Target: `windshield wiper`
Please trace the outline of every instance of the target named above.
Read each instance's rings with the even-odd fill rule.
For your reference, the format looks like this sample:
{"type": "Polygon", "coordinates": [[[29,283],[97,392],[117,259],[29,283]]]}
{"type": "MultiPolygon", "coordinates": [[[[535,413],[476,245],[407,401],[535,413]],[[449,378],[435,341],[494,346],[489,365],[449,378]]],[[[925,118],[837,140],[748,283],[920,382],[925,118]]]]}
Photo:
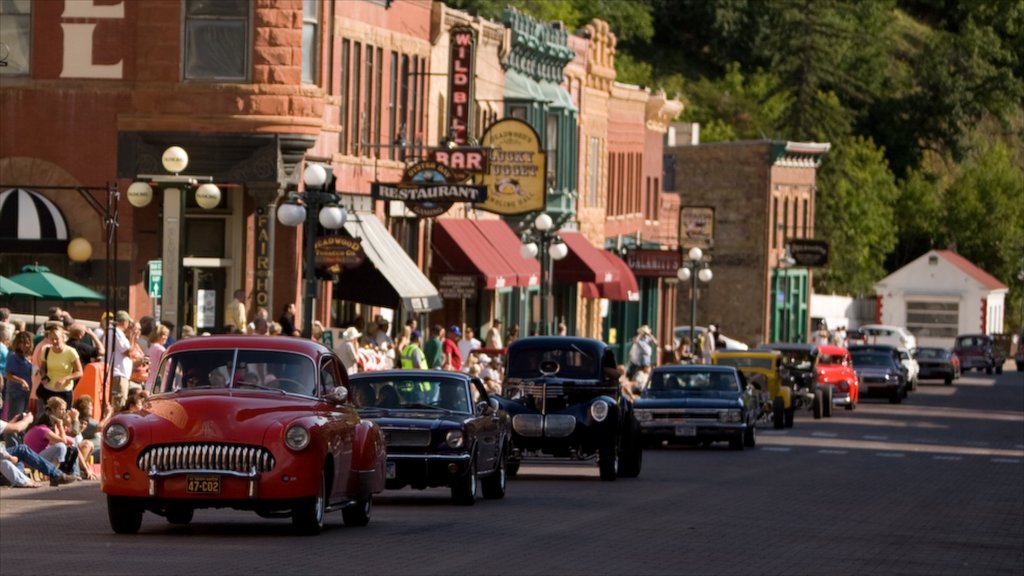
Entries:
{"type": "Polygon", "coordinates": [[[452,411],[442,407],[426,404],[420,403],[413,403],[402,406],[401,408],[411,408],[426,409],[443,411],[449,413],[452,411]]]}
{"type": "Polygon", "coordinates": [[[249,382],[241,382],[237,383],[233,386],[234,388],[249,387],[256,388],[264,390],[278,392],[283,395],[286,393],[282,389],[261,384],[249,382]]]}

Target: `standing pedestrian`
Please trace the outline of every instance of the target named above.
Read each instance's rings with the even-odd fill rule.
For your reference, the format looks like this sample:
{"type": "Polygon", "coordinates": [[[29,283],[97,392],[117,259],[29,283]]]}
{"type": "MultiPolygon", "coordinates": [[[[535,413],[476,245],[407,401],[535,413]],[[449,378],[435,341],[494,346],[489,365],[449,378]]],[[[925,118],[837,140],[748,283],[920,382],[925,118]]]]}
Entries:
{"type": "Polygon", "coordinates": [[[247,325],[246,294],[245,289],[237,289],[234,292],[232,301],[227,306],[225,310],[224,321],[224,329],[229,333],[245,333],[247,325]]]}
{"type": "Polygon", "coordinates": [[[434,324],[430,330],[430,337],[423,347],[429,369],[441,369],[444,361],[443,346],[444,328],[439,324],[434,324]]]}
{"type": "Polygon", "coordinates": [[[716,349],[717,329],[716,324],[709,324],[708,328],[702,335],[701,357],[703,364],[711,364],[713,355],[716,349]]]}
{"type": "Polygon", "coordinates": [[[495,318],[492,323],[485,336],[483,347],[491,349],[499,349],[503,347],[502,335],[501,334],[502,322],[499,318],[495,318]]]}
{"type": "Polygon", "coordinates": [[[428,369],[426,357],[420,346],[422,336],[420,330],[413,330],[410,334],[410,340],[401,351],[401,359],[400,361],[402,369],[428,369]]]}
{"type": "Polygon", "coordinates": [[[278,321],[281,326],[283,335],[296,337],[300,336],[300,331],[296,328],[295,319],[295,304],[292,302],[285,305],[282,313],[278,321]]]}
{"type": "Polygon", "coordinates": [[[443,364],[443,368],[447,370],[461,371],[463,360],[458,346],[457,339],[461,337],[461,329],[456,325],[451,325],[446,332],[446,337],[442,345],[442,352],[444,357],[443,364]]]}

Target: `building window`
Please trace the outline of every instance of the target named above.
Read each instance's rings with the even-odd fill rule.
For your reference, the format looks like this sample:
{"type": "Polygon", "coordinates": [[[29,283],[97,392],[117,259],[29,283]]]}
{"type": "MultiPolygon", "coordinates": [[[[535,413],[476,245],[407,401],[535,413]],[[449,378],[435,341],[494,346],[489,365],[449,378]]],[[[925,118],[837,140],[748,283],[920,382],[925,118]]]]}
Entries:
{"type": "Polygon", "coordinates": [[[365,96],[361,106],[360,119],[362,130],[360,133],[360,143],[365,149],[362,155],[372,156],[373,154],[371,135],[372,129],[372,113],[374,94],[374,49],[371,45],[366,45],[365,50],[365,96]]]}
{"type": "Polygon", "coordinates": [[[958,335],[959,303],[954,301],[949,302],[921,300],[910,300],[906,301],[907,311],[906,328],[918,338],[954,338],[958,335]]]}
{"type": "Polygon", "coordinates": [[[397,52],[393,51],[390,54],[389,81],[389,124],[393,138],[392,146],[389,150],[388,159],[393,160],[400,157],[400,147],[404,145],[404,141],[405,137],[404,133],[405,129],[404,123],[399,125],[398,118],[400,117],[398,113],[398,68],[399,58],[397,52]]]}
{"type": "Polygon", "coordinates": [[[373,126],[372,133],[372,143],[377,146],[373,151],[373,156],[377,158],[381,158],[381,153],[380,146],[384,140],[381,136],[381,118],[383,106],[383,95],[382,91],[383,73],[383,48],[376,48],[376,58],[377,66],[375,76],[375,86],[376,98],[373,102],[372,107],[373,126]]]}
{"type": "Polygon", "coordinates": [[[599,202],[599,178],[601,169],[600,162],[601,155],[600,148],[600,139],[596,137],[591,137],[589,145],[589,154],[588,205],[591,207],[597,207],[599,202]]]}
{"type": "Polygon", "coordinates": [[[302,52],[302,83],[315,84],[318,76],[317,71],[319,60],[319,14],[320,0],[304,0],[303,7],[302,52]]]}
{"type": "Polygon", "coordinates": [[[559,184],[558,179],[558,137],[559,133],[558,128],[558,114],[548,114],[546,121],[546,134],[547,160],[547,172],[546,177],[547,189],[552,190],[558,188],[559,184]]]}
{"type": "Polygon", "coordinates": [[[249,57],[251,51],[250,38],[250,2],[246,0],[186,0],[185,9],[184,78],[190,80],[228,80],[243,81],[248,79],[249,57]]]}
{"type": "Polygon", "coordinates": [[[361,93],[361,86],[362,46],[360,42],[355,42],[353,48],[352,70],[353,76],[351,90],[352,99],[351,106],[351,124],[352,128],[350,133],[353,141],[351,154],[357,156],[361,154],[360,137],[360,115],[361,107],[360,103],[361,93]]]}
{"type": "Polygon", "coordinates": [[[3,58],[3,66],[0,66],[0,75],[9,76],[21,76],[30,74],[31,54],[31,26],[32,0],[0,0],[0,41],[2,45],[0,49],[0,58],[3,58]]]}
{"type": "Polygon", "coordinates": [[[339,116],[340,120],[339,149],[340,153],[344,155],[348,155],[349,130],[350,124],[348,115],[349,113],[349,103],[350,91],[349,87],[350,53],[351,45],[350,40],[344,39],[341,45],[340,84],[339,116]]]}
{"type": "Polygon", "coordinates": [[[527,121],[527,106],[509,106],[509,117],[524,121],[527,121]]]}

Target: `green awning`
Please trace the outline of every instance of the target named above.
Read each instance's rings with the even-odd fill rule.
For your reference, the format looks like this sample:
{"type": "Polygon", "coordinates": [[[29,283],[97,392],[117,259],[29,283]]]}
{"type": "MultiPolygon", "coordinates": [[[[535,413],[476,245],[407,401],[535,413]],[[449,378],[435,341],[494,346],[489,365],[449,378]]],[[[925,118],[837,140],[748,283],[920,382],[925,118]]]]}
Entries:
{"type": "Polygon", "coordinates": [[[511,69],[506,72],[505,83],[505,98],[509,99],[539,101],[544,102],[548,100],[537,81],[519,72],[511,69]]]}
{"type": "Polygon", "coordinates": [[[538,84],[544,96],[544,100],[550,101],[550,107],[557,108],[561,108],[573,111],[578,111],[567,91],[559,85],[552,82],[543,81],[538,84]]]}

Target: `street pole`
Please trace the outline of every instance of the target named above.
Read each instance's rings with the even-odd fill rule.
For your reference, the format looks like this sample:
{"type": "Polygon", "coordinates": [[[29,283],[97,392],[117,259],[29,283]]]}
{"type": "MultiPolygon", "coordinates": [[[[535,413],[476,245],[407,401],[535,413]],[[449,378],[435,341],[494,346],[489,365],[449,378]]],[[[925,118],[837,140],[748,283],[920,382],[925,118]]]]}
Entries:
{"type": "Polygon", "coordinates": [[[315,245],[319,208],[319,190],[306,190],[305,199],[307,204],[306,217],[303,230],[304,238],[304,286],[302,318],[303,324],[301,335],[305,338],[312,338],[312,320],[317,287],[317,281],[315,273],[315,245]]]}
{"type": "Polygon", "coordinates": [[[541,248],[540,252],[541,262],[541,301],[540,305],[541,319],[541,328],[540,333],[543,335],[551,335],[549,317],[549,300],[551,291],[550,264],[551,259],[548,253],[550,239],[545,231],[541,236],[541,248]]]}

